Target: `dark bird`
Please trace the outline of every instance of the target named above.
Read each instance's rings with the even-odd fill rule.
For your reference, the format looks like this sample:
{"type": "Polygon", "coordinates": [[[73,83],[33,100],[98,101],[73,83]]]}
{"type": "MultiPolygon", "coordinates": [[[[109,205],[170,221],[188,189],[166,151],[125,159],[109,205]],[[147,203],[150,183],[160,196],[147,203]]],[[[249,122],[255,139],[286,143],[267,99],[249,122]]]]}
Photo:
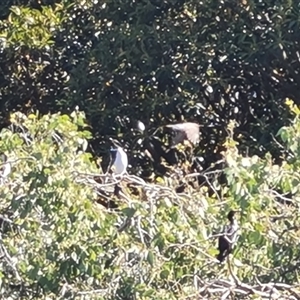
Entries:
{"type": "Polygon", "coordinates": [[[218,242],[218,246],[219,254],[215,257],[221,262],[219,263],[223,262],[226,257],[232,252],[234,245],[237,241],[238,237],[238,233],[239,227],[235,218],[235,213],[239,211],[235,211],[231,210],[228,214],[227,219],[228,217],[229,223],[229,224],[225,226],[224,230],[221,236],[219,237],[218,242]]]}
{"type": "Polygon", "coordinates": [[[174,146],[187,140],[191,143],[195,145],[199,142],[200,135],[199,130],[200,125],[196,123],[188,122],[185,123],[173,124],[166,125],[166,127],[171,129],[175,134],[172,140],[172,145],[174,146]]]}

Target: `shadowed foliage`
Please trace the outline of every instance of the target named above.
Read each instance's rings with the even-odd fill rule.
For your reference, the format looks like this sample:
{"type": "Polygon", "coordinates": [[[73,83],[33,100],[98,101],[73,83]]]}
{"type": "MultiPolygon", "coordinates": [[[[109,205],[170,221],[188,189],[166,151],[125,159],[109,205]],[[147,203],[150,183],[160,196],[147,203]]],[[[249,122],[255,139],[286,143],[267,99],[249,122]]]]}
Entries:
{"type": "MultiPolygon", "coordinates": [[[[298,3],[292,1],[278,5],[271,1],[221,1],[115,1],[103,4],[87,0],[71,3],[64,1],[41,2],[41,9],[37,11],[32,1],[17,2],[26,6],[12,8],[11,16],[1,22],[2,31],[7,35],[7,46],[1,52],[1,86],[2,124],[6,125],[6,112],[16,109],[27,111],[38,109],[41,113],[72,110],[77,105],[86,112],[88,121],[92,128],[94,140],[93,147],[97,155],[102,155],[107,148],[107,136],[118,137],[134,154],[141,149],[135,142],[136,130],[132,129],[139,118],[144,122],[148,131],[153,132],[158,126],[185,120],[201,123],[202,139],[196,153],[205,157],[202,167],[206,168],[219,159],[226,133],[225,128],[231,118],[237,121],[236,138],[240,144],[239,148],[246,153],[262,155],[268,151],[279,161],[281,154],[272,137],[282,125],[288,122],[288,114],[282,102],[287,96],[298,103],[298,45],[299,37],[298,24],[299,12],[298,3]]],[[[133,158],[131,162],[135,169],[139,166],[152,169],[144,156],[133,158]]]]}

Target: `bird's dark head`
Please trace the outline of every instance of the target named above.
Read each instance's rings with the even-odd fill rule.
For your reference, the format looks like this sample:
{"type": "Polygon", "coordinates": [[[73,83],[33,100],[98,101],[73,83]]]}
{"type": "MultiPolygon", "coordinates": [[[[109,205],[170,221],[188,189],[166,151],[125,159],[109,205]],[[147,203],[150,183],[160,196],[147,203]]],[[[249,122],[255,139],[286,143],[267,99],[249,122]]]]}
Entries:
{"type": "Polygon", "coordinates": [[[111,148],[110,150],[110,154],[113,161],[115,161],[117,154],[117,149],[115,148],[111,148]]]}
{"type": "Polygon", "coordinates": [[[228,220],[232,221],[235,217],[236,213],[240,212],[240,210],[230,210],[227,216],[228,220]]]}
{"type": "Polygon", "coordinates": [[[7,155],[5,153],[1,153],[1,158],[3,162],[6,162],[7,160],[7,155]]]}
{"type": "Polygon", "coordinates": [[[110,137],[109,139],[111,143],[113,146],[114,147],[116,148],[121,147],[121,143],[117,140],[110,137]]]}

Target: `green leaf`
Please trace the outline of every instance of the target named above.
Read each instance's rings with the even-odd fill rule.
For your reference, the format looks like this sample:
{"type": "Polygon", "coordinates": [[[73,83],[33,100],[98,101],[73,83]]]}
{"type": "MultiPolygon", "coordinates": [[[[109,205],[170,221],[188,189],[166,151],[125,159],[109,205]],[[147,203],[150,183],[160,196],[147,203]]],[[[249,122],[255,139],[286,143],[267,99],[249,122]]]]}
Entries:
{"type": "Polygon", "coordinates": [[[167,279],[170,273],[170,271],[166,269],[164,270],[161,272],[160,271],[160,275],[161,279],[167,279]]]}
{"type": "Polygon", "coordinates": [[[129,218],[133,217],[136,211],[136,209],[127,207],[127,208],[122,209],[123,214],[129,218]]]}
{"type": "Polygon", "coordinates": [[[152,251],[148,251],[147,257],[147,261],[152,267],[154,264],[154,256],[152,251]]]}
{"type": "Polygon", "coordinates": [[[153,289],[150,289],[146,290],[145,293],[144,291],[142,295],[144,296],[142,297],[150,297],[154,295],[155,295],[155,290],[153,289]]]}

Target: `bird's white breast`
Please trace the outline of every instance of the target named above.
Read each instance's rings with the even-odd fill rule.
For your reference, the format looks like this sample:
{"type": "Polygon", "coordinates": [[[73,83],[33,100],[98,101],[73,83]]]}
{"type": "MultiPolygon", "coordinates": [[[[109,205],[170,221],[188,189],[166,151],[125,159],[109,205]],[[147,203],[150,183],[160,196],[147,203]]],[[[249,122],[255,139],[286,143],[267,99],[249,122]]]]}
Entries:
{"type": "Polygon", "coordinates": [[[2,177],[5,178],[11,173],[11,167],[10,163],[7,163],[3,165],[2,172],[2,177]]]}
{"type": "Polygon", "coordinates": [[[116,174],[120,174],[125,173],[128,165],[128,160],[127,155],[123,149],[122,148],[118,148],[117,150],[116,157],[114,164],[114,173],[116,174]]]}

